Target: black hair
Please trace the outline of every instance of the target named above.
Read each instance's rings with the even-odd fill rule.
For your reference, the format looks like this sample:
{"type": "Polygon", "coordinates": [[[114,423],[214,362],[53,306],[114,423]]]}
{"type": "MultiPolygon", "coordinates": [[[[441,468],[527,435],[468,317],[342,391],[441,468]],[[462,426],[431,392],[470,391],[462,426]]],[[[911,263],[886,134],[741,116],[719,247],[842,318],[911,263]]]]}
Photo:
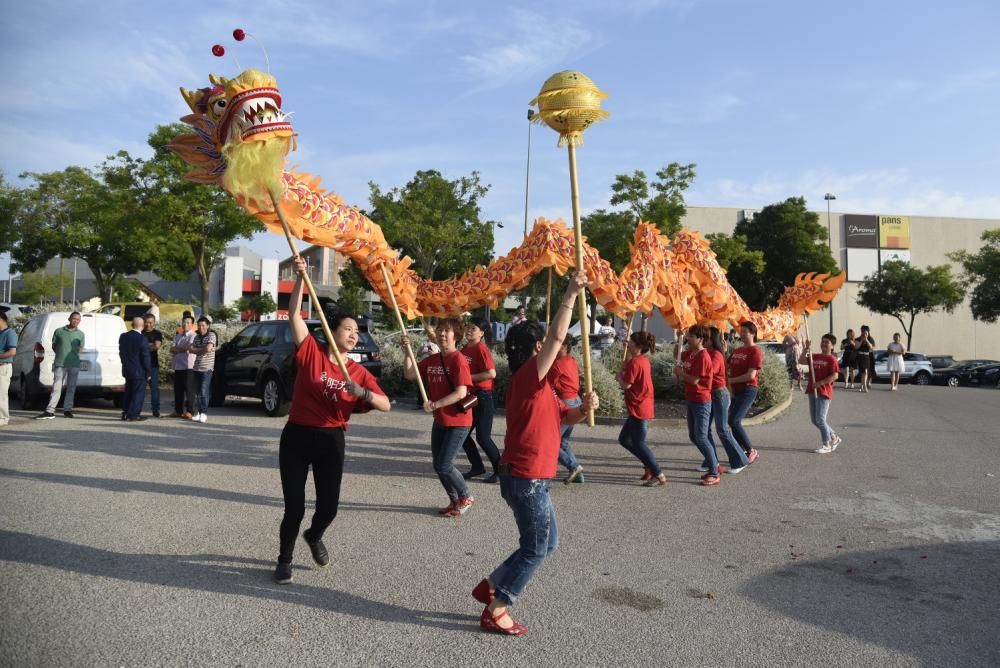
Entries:
{"type": "Polygon", "coordinates": [[[837,342],[837,337],[831,333],[827,333],[820,337],[824,340],[828,340],[831,344],[831,346],[835,346],[837,342]]]}
{"type": "Polygon", "coordinates": [[[720,331],[716,326],[711,326],[708,328],[709,332],[709,339],[714,349],[720,352],[724,352],[724,348],[720,331]]]}
{"type": "Polygon", "coordinates": [[[639,331],[631,333],[630,337],[630,341],[639,347],[642,353],[654,353],[656,346],[656,339],[654,335],[648,332],[639,331]]]}
{"type": "Polygon", "coordinates": [[[81,316],[82,317],[80,312],[78,311],[73,311],[70,315],[69,317],[72,318],[73,315],[81,316]]]}
{"type": "Polygon", "coordinates": [[[697,324],[689,328],[687,334],[696,338],[702,339],[703,341],[709,337],[709,331],[707,327],[701,324],[697,324]]]}
{"type": "Polygon", "coordinates": [[[511,374],[515,373],[519,368],[535,354],[536,344],[544,339],[545,331],[537,321],[529,320],[518,324],[509,330],[504,341],[506,354],[511,374]]]}
{"type": "Polygon", "coordinates": [[[739,327],[746,330],[751,333],[754,338],[756,339],[758,329],[754,323],[749,321],[745,321],[740,324],[739,327]]]}
{"type": "Polygon", "coordinates": [[[207,317],[203,316],[199,318],[198,317],[197,323],[202,323],[203,321],[206,325],[211,326],[211,322],[207,317]]]}
{"type": "Polygon", "coordinates": [[[195,323],[195,319],[193,315],[189,312],[185,311],[183,316],[182,319],[182,323],[186,320],[190,320],[193,324],[195,323]]]}
{"type": "Polygon", "coordinates": [[[2,319],[5,323],[9,323],[9,320],[6,312],[0,312],[0,319],[2,319]]]}
{"type": "Polygon", "coordinates": [[[332,332],[338,329],[345,319],[357,320],[352,316],[345,313],[339,313],[329,316],[327,319],[330,330],[332,332]]]}
{"type": "Polygon", "coordinates": [[[484,333],[483,339],[488,346],[493,344],[492,328],[489,321],[482,317],[478,316],[474,316],[469,319],[468,323],[475,326],[484,333]]]}
{"type": "Polygon", "coordinates": [[[870,333],[870,327],[867,325],[862,325],[861,327],[861,331],[864,332],[866,331],[870,333]]]}

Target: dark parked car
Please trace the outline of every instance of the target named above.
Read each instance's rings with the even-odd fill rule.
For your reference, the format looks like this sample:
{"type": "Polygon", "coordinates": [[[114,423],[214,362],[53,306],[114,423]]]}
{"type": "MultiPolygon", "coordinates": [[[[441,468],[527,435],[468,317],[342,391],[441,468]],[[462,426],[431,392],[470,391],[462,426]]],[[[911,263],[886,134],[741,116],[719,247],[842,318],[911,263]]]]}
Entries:
{"type": "MultiPolygon", "coordinates": [[[[211,406],[222,406],[227,395],[258,397],[262,400],[264,411],[270,417],[286,416],[290,408],[296,371],[294,345],[288,321],[264,321],[248,325],[217,352],[212,382],[211,406]]],[[[381,375],[382,362],[378,346],[368,331],[359,331],[358,344],[347,356],[359,363],[377,377],[381,375]]],[[[310,320],[305,322],[318,342],[325,343],[325,338],[318,320],[310,320]]]]}
{"type": "Polygon", "coordinates": [[[953,365],[943,369],[935,369],[933,373],[932,383],[936,385],[947,385],[951,387],[957,387],[961,385],[967,385],[974,370],[979,367],[990,364],[997,364],[997,360],[965,360],[956,363],[953,365]]]}
{"type": "Polygon", "coordinates": [[[928,355],[927,357],[935,370],[947,368],[959,363],[950,355],[928,355]]]}
{"type": "Polygon", "coordinates": [[[996,364],[990,364],[981,366],[975,369],[971,374],[969,380],[970,386],[993,387],[1000,389],[1000,363],[996,364]]]}

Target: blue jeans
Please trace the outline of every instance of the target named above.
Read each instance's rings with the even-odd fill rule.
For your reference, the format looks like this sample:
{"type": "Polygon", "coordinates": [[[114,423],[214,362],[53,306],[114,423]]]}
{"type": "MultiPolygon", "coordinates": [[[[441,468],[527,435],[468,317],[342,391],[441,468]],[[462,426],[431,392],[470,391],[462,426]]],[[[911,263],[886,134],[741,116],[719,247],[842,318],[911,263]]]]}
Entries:
{"type": "Polygon", "coordinates": [[[500,453],[491,435],[495,411],[494,391],[476,390],[478,403],[473,409],[473,426],[475,430],[475,442],[471,435],[467,436],[463,444],[463,448],[468,458],[473,470],[484,470],[484,465],[476,446],[477,441],[479,446],[487,454],[495,473],[500,457],[500,453]]]}
{"type": "Polygon", "coordinates": [[[211,389],[211,385],[212,371],[194,371],[195,384],[197,395],[197,402],[198,413],[207,414],[211,389]]]}
{"type": "Polygon", "coordinates": [[[465,480],[454,464],[454,458],[471,431],[471,427],[444,427],[435,421],[432,428],[431,441],[433,464],[435,470],[447,494],[452,501],[470,496],[469,490],[465,480]]]}
{"type": "Polygon", "coordinates": [[[522,593],[529,580],[545,558],[558,547],[558,533],[555,513],[549,494],[549,480],[519,478],[504,473],[500,478],[501,495],[513,511],[519,534],[519,548],[494,570],[489,579],[495,584],[496,598],[509,605],[522,593]]]}
{"type": "Polygon", "coordinates": [[[687,418],[689,438],[701,453],[709,468],[709,474],[718,475],[718,461],[714,445],[711,440],[710,432],[711,420],[711,402],[695,403],[687,401],[687,418]]]}
{"type": "Polygon", "coordinates": [[[827,422],[827,417],[831,400],[821,396],[815,396],[809,395],[810,416],[813,424],[819,429],[823,444],[829,444],[832,439],[833,430],[827,422]]]}
{"type": "MultiPolygon", "coordinates": [[[[728,390],[723,387],[712,391],[712,397],[711,420],[715,422],[716,432],[720,439],[727,454],[731,468],[740,468],[748,464],[746,455],[735,439],[729,427],[728,420],[730,405],[730,396],[728,390]]],[[[711,446],[715,451],[715,443],[709,428],[708,438],[711,446]]]]}
{"type": "MultiPolygon", "coordinates": [[[[579,464],[570,446],[570,437],[572,433],[574,425],[561,425],[561,438],[558,459],[559,464],[565,467],[571,472],[575,470],[579,464]]],[[[582,405],[582,401],[579,398],[564,400],[564,403],[571,408],[576,408],[582,405]]]]}
{"type": "Polygon", "coordinates": [[[629,414],[618,436],[618,443],[635,456],[651,471],[654,476],[658,476],[662,471],[653,454],[646,443],[648,421],[639,419],[629,414]]]}
{"type": "Polygon", "coordinates": [[[758,386],[748,386],[733,394],[729,414],[728,422],[734,438],[748,456],[753,447],[748,434],[742,424],[743,419],[753,404],[758,394],[758,386]]]}
{"type": "Polygon", "coordinates": [[[153,414],[158,414],[160,410],[160,370],[157,362],[154,358],[151,362],[151,371],[149,381],[151,404],[151,410],[153,414]]]}

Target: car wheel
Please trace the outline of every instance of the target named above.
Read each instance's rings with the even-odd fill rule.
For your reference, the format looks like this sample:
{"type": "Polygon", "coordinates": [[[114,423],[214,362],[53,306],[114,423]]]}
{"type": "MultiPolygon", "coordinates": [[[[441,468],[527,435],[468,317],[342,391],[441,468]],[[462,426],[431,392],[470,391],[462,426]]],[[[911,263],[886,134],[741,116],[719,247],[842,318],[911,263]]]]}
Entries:
{"type": "Polygon", "coordinates": [[[926,386],[930,384],[931,380],[930,374],[925,371],[921,371],[916,374],[913,379],[913,384],[926,386]]]}
{"type": "Polygon", "coordinates": [[[950,387],[958,387],[960,383],[958,377],[952,376],[947,379],[947,385],[950,387]]]}
{"type": "Polygon", "coordinates": [[[276,376],[270,375],[265,379],[261,389],[261,395],[264,411],[270,417],[282,417],[288,414],[291,402],[284,397],[280,382],[276,376]]]}

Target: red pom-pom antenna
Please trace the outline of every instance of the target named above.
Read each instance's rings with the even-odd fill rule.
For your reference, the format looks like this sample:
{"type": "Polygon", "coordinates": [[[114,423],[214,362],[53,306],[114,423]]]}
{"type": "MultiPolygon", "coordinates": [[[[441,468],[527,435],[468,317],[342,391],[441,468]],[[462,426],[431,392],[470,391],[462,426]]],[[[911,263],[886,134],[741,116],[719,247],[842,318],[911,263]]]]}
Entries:
{"type": "Polygon", "coordinates": [[[214,56],[219,57],[223,57],[225,54],[225,50],[223,46],[219,44],[215,44],[212,48],[212,52],[214,56]]]}
{"type": "Polygon", "coordinates": [[[246,34],[243,29],[238,28],[233,31],[233,38],[237,41],[242,41],[246,38],[246,34]]]}

